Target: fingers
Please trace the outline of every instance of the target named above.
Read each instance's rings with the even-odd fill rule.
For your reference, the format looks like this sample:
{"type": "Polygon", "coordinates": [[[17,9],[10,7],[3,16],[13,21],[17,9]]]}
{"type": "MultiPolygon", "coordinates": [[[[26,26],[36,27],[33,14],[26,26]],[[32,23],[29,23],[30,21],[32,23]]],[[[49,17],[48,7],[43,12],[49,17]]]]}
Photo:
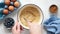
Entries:
{"type": "Polygon", "coordinates": [[[20,24],[18,22],[17,29],[19,32],[20,30],[20,24]]]}
{"type": "Polygon", "coordinates": [[[21,30],[19,29],[23,30],[22,26],[17,22],[16,22],[13,27],[12,29],[15,30],[21,30]]]}
{"type": "Polygon", "coordinates": [[[15,22],[14,27],[15,29],[17,27],[18,23],[19,22],[15,22]]]}
{"type": "Polygon", "coordinates": [[[15,22],[13,27],[12,30],[16,31],[17,27],[18,23],[17,25],[17,22],[15,22]]]}

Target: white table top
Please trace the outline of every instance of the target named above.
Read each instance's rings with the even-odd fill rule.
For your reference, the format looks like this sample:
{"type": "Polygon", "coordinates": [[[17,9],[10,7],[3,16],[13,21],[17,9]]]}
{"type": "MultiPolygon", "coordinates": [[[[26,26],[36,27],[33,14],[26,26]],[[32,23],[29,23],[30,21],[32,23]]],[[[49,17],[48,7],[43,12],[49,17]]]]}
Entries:
{"type": "MultiPolygon", "coordinates": [[[[28,4],[34,4],[40,7],[43,12],[44,16],[44,21],[49,18],[50,13],[49,15],[49,9],[50,5],[55,4],[59,7],[58,8],[60,9],[60,0],[19,0],[21,3],[21,7],[20,8],[25,5],[28,4]]],[[[0,34],[11,34],[11,32],[4,27],[3,22],[0,22],[0,34]]],[[[6,17],[12,17],[16,22],[17,20],[17,12],[19,11],[16,11],[11,14],[6,17]]],[[[21,34],[29,34],[29,31],[25,29],[23,30],[25,31],[21,34]]],[[[60,10],[59,10],[58,11],[58,16],[57,14],[58,18],[60,15],[60,11],[59,13],[60,10]]],[[[42,28],[42,30],[43,30],[43,29],[42,28]]]]}

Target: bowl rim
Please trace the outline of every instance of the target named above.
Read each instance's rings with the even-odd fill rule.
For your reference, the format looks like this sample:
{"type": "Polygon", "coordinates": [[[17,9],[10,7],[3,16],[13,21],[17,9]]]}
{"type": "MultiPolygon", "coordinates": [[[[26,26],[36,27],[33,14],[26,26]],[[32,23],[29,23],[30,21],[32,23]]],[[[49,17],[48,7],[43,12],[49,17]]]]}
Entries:
{"type": "Polygon", "coordinates": [[[28,6],[32,6],[33,5],[33,8],[34,6],[37,10],[38,8],[38,10],[41,14],[41,19],[40,17],[39,22],[42,22],[38,24],[42,24],[44,18],[43,13],[40,7],[34,4],[26,4],[27,5],[25,5],[18,10],[17,19],[20,25],[25,28],[28,29],[30,28],[25,26],[21,23],[19,16],[21,12],[24,8],[28,6]]]}

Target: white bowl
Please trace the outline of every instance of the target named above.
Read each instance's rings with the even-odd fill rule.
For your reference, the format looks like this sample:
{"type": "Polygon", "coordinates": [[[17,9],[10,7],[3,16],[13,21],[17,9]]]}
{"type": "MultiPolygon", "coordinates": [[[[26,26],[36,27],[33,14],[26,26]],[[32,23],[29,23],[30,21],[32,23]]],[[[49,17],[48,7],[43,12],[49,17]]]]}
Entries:
{"type": "Polygon", "coordinates": [[[18,20],[21,25],[22,26],[27,29],[28,29],[30,28],[25,26],[21,23],[20,16],[21,12],[24,8],[28,6],[32,6],[36,8],[36,10],[37,8],[40,13],[39,25],[40,24],[41,24],[43,20],[43,15],[42,10],[36,5],[32,4],[28,4],[26,5],[25,5],[19,10],[18,15],[18,20]]]}

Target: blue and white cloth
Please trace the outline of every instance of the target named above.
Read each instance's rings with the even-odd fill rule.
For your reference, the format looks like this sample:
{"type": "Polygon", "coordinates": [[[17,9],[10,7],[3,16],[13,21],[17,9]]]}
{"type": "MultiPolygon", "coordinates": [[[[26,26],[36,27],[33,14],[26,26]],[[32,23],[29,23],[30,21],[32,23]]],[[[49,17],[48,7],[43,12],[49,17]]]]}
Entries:
{"type": "Polygon", "coordinates": [[[53,15],[54,16],[52,16],[47,20],[44,22],[44,27],[47,32],[47,34],[60,34],[60,18],[57,17],[53,15]]]}

